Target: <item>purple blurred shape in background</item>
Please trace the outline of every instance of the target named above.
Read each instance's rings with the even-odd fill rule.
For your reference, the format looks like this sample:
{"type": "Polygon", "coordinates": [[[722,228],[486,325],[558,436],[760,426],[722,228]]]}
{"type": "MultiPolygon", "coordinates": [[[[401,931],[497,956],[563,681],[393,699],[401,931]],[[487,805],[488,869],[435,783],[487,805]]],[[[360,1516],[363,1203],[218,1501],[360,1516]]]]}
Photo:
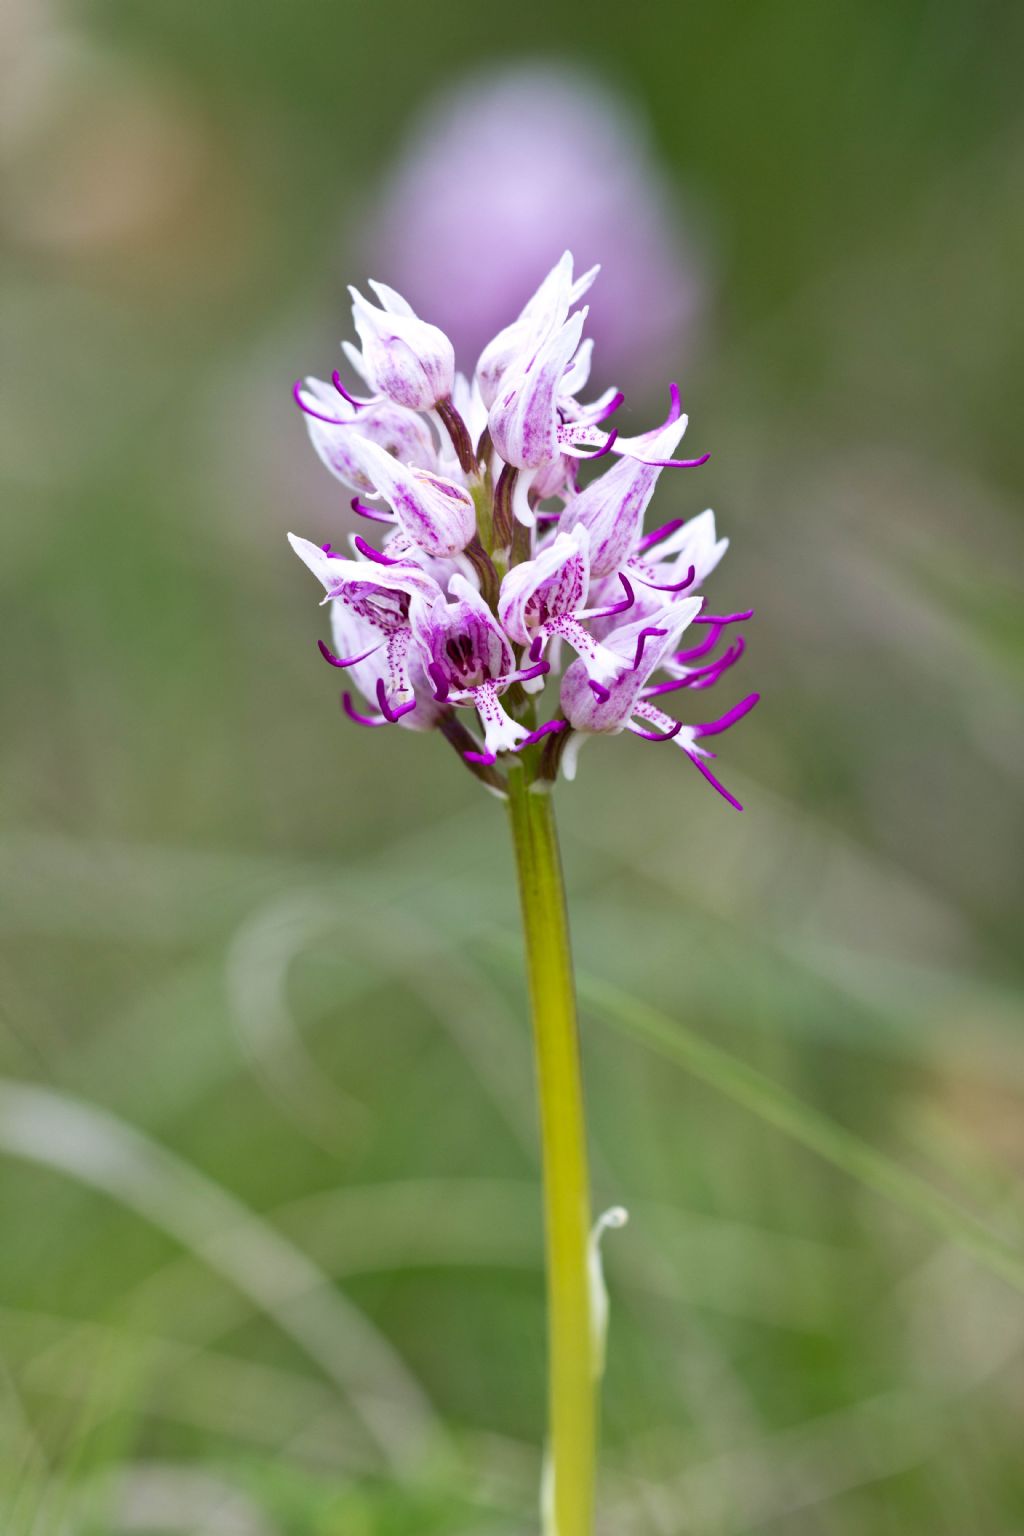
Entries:
{"type": "Polygon", "coordinates": [[[431,103],[415,123],[379,202],[364,223],[359,253],[371,274],[397,287],[426,318],[443,328],[455,343],[460,368],[469,372],[483,346],[522,305],[565,248],[572,248],[580,270],[599,260],[603,270],[592,295],[589,325],[606,378],[627,386],[686,369],[708,300],[704,268],[682,228],[675,188],[652,154],[641,118],[619,97],[577,70],[549,64],[475,75],[431,103]]]}

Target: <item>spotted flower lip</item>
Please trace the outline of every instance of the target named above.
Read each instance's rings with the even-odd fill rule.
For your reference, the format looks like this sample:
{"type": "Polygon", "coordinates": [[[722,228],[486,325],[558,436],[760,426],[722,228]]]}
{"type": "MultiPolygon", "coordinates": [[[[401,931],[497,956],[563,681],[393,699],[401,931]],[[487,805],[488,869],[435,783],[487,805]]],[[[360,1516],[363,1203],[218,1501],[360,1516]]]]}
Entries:
{"type": "Polygon", "coordinates": [[[584,308],[572,310],[594,279],[596,268],[575,279],[568,252],[549,272],[520,314],[484,351],[473,379],[455,373],[450,353],[392,290],[373,285],[383,307],[376,311],[356,294],[362,353],[347,349],[353,367],[375,394],[357,399],[334,374],[331,387],[311,377],[294,388],[316,450],[333,475],[355,491],[350,508],[376,527],[351,536],[352,556],[290,534],[292,546],[320,583],[331,611],[331,644],[317,643],[331,670],[348,672],[361,703],[347,690],[341,698],[347,717],[364,726],[439,730],[489,788],[502,793],[509,764],[519,755],[534,785],[572,776],[583,740],[629,734],[649,744],[674,742],[730,805],[743,808],[711,771],[708,740],[727,731],[756,705],[757,693],[717,712],[703,706],[703,694],[731,676],[747,645],[736,626],[751,614],[706,612],[702,588],[728,549],[710,508],[692,517],[675,516],[646,532],[644,518],[664,470],[704,463],[675,456],[688,425],[674,384],[665,421],[638,435],[622,436],[605,424],[623,402],[617,389],[583,402],[592,362],[584,308]],[[580,490],[577,459],[604,460],[580,490]],[[681,641],[690,625],[701,629],[695,640],[681,641]]]}
{"type": "Polygon", "coordinates": [[[500,751],[515,751],[531,731],[508,715],[499,702],[499,696],[519,675],[512,646],[487,604],[464,576],[457,574],[452,577],[449,590],[456,601],[448,602],[442,594],[430,607],[419,605],[413,611],[412,626],[438,701],[468,704],[477,709],[484,728],[484,756],[493,760],[500,751]]]}
{"type": "Polygon", "coordinates": [[[372,387],[396,405],[415,410],[428,410],[452,393],[455,370],[454,348],[442,331],[417,317],[409,304],[388,285],[371,281],[370,285],[380,302],[379,308],[369,303],[356,288],[350,287],[353,304],[353,321],[362,345],[361,359],[365,376],[372,387]]]}

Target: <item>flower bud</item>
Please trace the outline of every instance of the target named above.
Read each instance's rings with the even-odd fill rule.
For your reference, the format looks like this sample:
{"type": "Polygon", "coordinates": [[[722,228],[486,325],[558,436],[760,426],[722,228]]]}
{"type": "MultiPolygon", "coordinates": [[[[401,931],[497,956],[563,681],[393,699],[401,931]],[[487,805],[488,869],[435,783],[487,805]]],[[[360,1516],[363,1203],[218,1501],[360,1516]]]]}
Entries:
{"type": "Polygon", "coordinates": [[[383,307],[374,307],[354,287],[349,289],[353,299],[353,320],[362,345],[362,363],[370,386],[396,404],[415,410],[429,410],[452,392],[455,369],[454,349],[446,335],[438,328],[419,319],[405,300],[385,284],[370,282],[383,307]]]}

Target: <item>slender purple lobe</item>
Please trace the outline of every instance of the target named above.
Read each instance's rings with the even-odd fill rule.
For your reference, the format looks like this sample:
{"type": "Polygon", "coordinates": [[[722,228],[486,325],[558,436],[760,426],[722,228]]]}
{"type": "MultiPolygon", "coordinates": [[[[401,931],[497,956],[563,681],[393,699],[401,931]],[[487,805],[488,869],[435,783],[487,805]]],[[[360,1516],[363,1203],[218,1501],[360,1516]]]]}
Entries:
{"type": "Polygon", "coordinates": [[[301,397],[303,381],[300,379],[295,381],[292,390],[294,400],[301,410],[306,414],[330,425],[341,426],[350,425],[349,421],[325,415],[309,406],[301,397]]]}
{"type": "Polygon", "coordinates": [[[696,571],[694,566],[690,564],[686,577],[680,582],[672,584],[661,584],[648,581],[641,577],[635,578],[644,585],[654,590],[669,592],[680,592],[692,585],[695,579],[696,571]]]}
{"type": "Polygon", "coordinates": [[[316,641],[320,652],[326,661],[333,667],[347,669],[366,659],[380,649],[385,642],[381,641],[377,643],[360,655],[349,658],[340,658],[321,640],[316,641]]]}
{"type": "Polygon", "coordinates": [[[677,518],[667,522],[643,537],[637,545],[634,554],[641,555],[650,548],[668,537],[684,526],[686,519],[682,518],[677,518]]]}
{"type": "Polygon", "coordinates": [[[416,707],[416,702],[415,698],[395,708],[389,704],[383,679],[378,679],[376,687],[376,695],[382,713],[387,721],[394,724],[404,715],[408,713],[416,707]]]}
{"type": "Polygon", "coordinates": [[[729,804],[739,811],[743,811],[743,806],[717,779],[701,758],[694,754],[688,752],[687,755],[703,776],[729,804]]]}
{"type": "Polygon", "coordinates": [[[633,672],[638,670],[641,664],[647,639],[664,636],[669,632],[665,629],[654,627],[645,627],[640,633],[637,639],[636,650],[632,667],[633,672]]]}
{"type": "Polygon", "coordinates": [[[432,660],[427,666],[426,670],[433,685],[435,699],[439,702],[446,701],[450,692],[448,680],[444,670],[438,662],[432,660]]]}
{"type": "Polygon", "coordinates": [[[717,720],[705,725],[699,725],[694,728],[697,735],[702,737],[719,734],[727,730],[740,719],[750,712],[758,702],[760,697],[759,693],[753,693],[724,714],[717,720]]]}
{"type": "Polygon", "coordinates": [[[341,698],[342,707],[344,712],[353,722],[362,726],[373,728],[387,724],[385,719],[366,716],[356,710],[350,694],[346,691],[341,698]]]}
{"type": "Polygon", "coordinates": [[[354,535],[353,540],[354,546],[368,559],[373,562],[387,566],[393,566],[401,563],[401,561],[388,557],[368,544],[360,535],[354,535]]]}

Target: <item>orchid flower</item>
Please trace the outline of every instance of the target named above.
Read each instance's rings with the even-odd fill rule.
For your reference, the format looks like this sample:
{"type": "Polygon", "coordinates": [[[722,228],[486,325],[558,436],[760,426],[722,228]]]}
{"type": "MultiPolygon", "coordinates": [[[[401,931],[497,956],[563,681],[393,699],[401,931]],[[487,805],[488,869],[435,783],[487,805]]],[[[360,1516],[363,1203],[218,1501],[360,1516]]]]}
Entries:
{"type": "Polygon", "coordinates": [[[560,532],[534,559],[513,567],[503,579],[498,604],[498,616],[509,638],[528,647],[531,661],[539,661],[548,642],[556,637],[563,639],[580,655],[589,677],[601,682],[614,678],[623,667],[622,659],[594,638],[580,621],[584,618],[602,616],[611,610],[596,609],[591,615],[585,607],[590,584],[589,534],[584,526],[567,533],[560,532]]]}
{"type": "Polygon", "coordinates": [[[704,462],[674,457],[688,425],[675,384],[665,421],[647,432],[623,437],[602,425],[623,399],[614,388],[588,403],[579,399],[589,380],[593,346],[583,334],[588,310],[576,307],[598,275],[596,266],[576,278],[572,254],[565,252],[516,317],[483,349],[473,379],[456,373],[452,345],[391,288],[373,282],[378,308],[353,289],[353,319],[362,349],[344,345],[351,365],[372,395],[360,399],[335,372],[330,386],[312,377],[295,387],[315,449],[333,475],[355,491],[352,510],[383,527],[376,541],[353,535],[354,559],[297,538],[294,548],[322,583],[329,602],[357,619],[365,646],[355,638],[334,650],[361,670],[357,683],[383,723],[434,721],[474,770],[494,768],[538,744],[538,770],[546,782],[574,763],[582,737],[623,733],[674,739],[696,762],[710,754],[699,744],[709,727],[679,722],[665,711],[672,698],[689,702],[730,674],[746,646],[741,634],[715,653],[728,621],[715,621],[689,650],[678,649],[683,625],[703,622],[699,593],[726,550],[710,510],[644,533],[644,518],[664,470],[704,462]],[[565,643],[578,657],[567,666],[555,713],[541,710],[565,643]],[[574,460],[603,457],[609,464],[578,490],[574,460]]]}
{"type": "Polygon", "coordinates": [[[382,650],[387,667],[375,689],[380,709],[388,722],[415,707],[407,657],[413,636],[409,612],[414,599],[428,604],[441,592],[433,578],[414,564],[391,562],[381,565],[365,560],[349,560],[290,533],[291,546],[325,588],[325,601],[344,605],[354,613],[370,633],[369,646],[354,657],[346,659],[335,656],[321,643],[321,651],[332,665],[346,668],[382,650]]]}
{"type": "Polygon", "coordinates": [[[753,693],[717,714],[693,703],[728,674],[744,652],[741,634],[719,652],[719,641],[750,613],[706,614],[701,588],[726,551],[711,510],[643,532],[644,517],[663,470],[705,462],[673,458],[688,423],[673,384],[667,420],[649,432],[624,439],[601,425],[623,400],[615,389],[588,404],[578,399],[590,376],[591,348],[583,337],[586,309],[571,310],[593,280],[593,270],[577,280],[567,252],[513,323],[484,350],[473,381],[456,374],[451,346],[390,289],[375,284],[381,310],[354,294],[354,319],[363,350],[345,349],[355,372],[375,394],[360,400],[334,375],[335,398],[314,378],[294,389],[316,450],[334,476],[356,490],[352,511],[384,526],[381,548],[354,533],[352,557],[289,534],[293,548],[320,583],[331,611],[331,646],[317,642],[330,667],[348,672],[367,707],[342,694],[344,713],[359,725],[439,731],[475,775],[509,804],[529,962],[542,1112],[553,1313],[550,1332],[553,1435],[545,1504],[558,1536],[592,1536],[594,1391],[600,1374],[606,1292],[595,1282],[572,973],[550,789],[560,772],[572,779],[580,746],[589,738],[631,735],[649,743],[674,742],[728,804],[743,808],[711,771],[708,740],[727,731],[759,702],[753,693]],[[580,491],[574,460],[617,456],[580,491]],[[696,718],[678,719],[666,706],[684,700],[696,718]],[[576,652],[555,684],[564,647],[576,652]],[[695,644],[681,637],[700,625],[695,644]]]}
{"type": "Polygon", "coordinates": [[[532,678],[549,669],[544,663],[529,669],[518,669],[509,639],[478,592],[463,575],[454,574],[448,588],[456,600],[449,604],[441,594],[430,607],[418,603],[412,609],[412,626],[438,701],[471,706],[477,711],[484,730],[483,752],[470,755],[469,761],[493,763],[499,752],[516,752],[533,736],[531,730],[508,715],[498,700],[511,683],[532,678]]]}
{"type": "Polygon", "coordinates": [[[364,439],[372,442],[410,467],[428,470],[437,469],[437,450],[428,424],[419,414],[392,404],[386,400],[362,406],[330,385],[314,378],[308,378],[296,385],[296,399],[304,412],[311,442],[322,463],[341,483],[357,493],[373,495],[376,488],[351,450],[354,440],[364,439]]]}

